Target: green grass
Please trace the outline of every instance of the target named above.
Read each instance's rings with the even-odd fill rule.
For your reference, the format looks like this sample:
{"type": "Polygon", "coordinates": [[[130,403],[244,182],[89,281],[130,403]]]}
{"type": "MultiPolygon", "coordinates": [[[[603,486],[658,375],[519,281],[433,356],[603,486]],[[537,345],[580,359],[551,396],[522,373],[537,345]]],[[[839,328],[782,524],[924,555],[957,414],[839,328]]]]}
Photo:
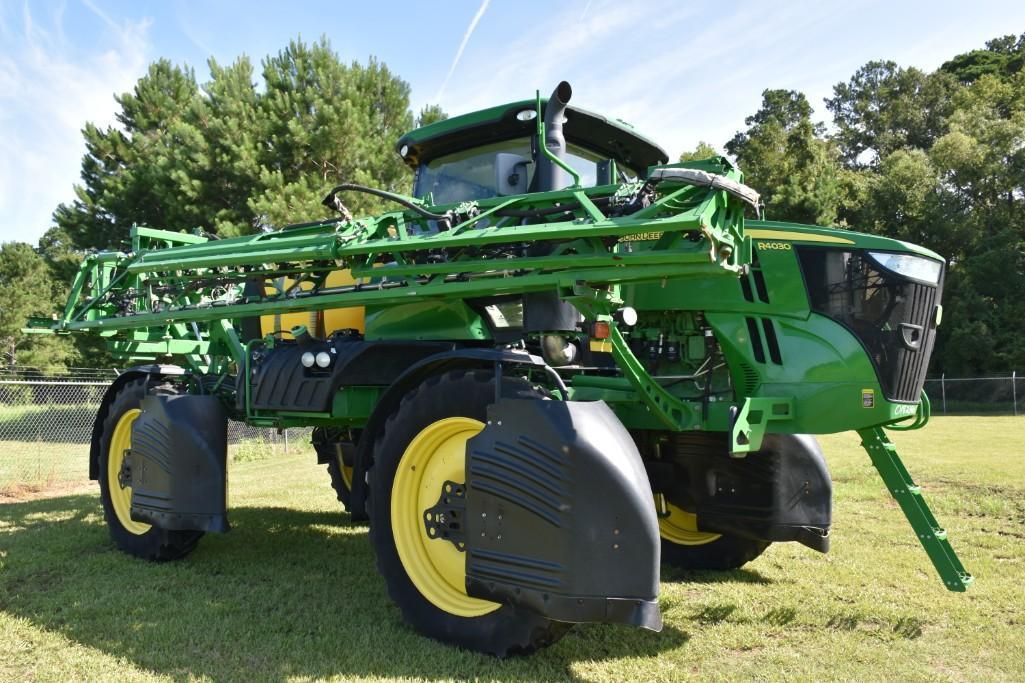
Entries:
{"type": "Polygon", "coordinates": [[[19,495],[26,492],[40,492],[60,490],[72,486],[85,485],[88,481],[87,459],[89,448],[88,443],[79,443],[0,440],[0,502],[7,496],[19,495]]]}
{"type": "Polygon", "coordinates": [[[893,437],[976,582],[965,595],[945,592],[896,505],[887,495],[853,434],[822,438],[836,484],[833,549],[826,557],[794,544],[777,544],[743,570],[723,573],[664,572],[660,599],[666,625],[660,635],[618,626],[580,626],[554,646],[531,657],[500,661],[423,640],[404,625],[376,573],[364,526],[348,523],[310,451],[233,464],[230,484],[232,533],[206,537],[188,560],[162,565],[147,564],[116,552],[108,540],[95,493],[0,505],[0,679],[234,680],[387,679],[613,680],[820,679],[894,680],[1020,680],[1025,678],[1025,447],[1025,422],[1011,417],[937,418],[925,430],[893,437]]]}

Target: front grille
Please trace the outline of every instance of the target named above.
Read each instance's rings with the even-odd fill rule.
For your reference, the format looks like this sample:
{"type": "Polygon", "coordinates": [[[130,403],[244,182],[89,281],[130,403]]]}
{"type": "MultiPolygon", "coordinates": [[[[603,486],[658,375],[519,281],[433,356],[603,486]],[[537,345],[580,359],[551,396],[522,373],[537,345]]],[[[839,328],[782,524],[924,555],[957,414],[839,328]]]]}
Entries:
{"type": "Polygon", "coordinates": [[[917,402],[922,389],[935,338],[934,314],[941,297],[942,281],[936,286],[912,280],[882,268],[866,252],[835,249],[800,247],[798,252],[812,310],[828,316],[845,326],[859,339],[874,364],[885,397],[890,401],[917,402]]]}
{"type": "Polygon", "coordinates": [[[919,326],[925,331],[918,351],[907,350],[897,339],[899,345],[889,369],[893,374],[882,383],[888,399],[895,401],[917,401],[923,388],[936,331],[932,325],[932,318],[938,292],[938,288],[918,283],[910,283],[908,287],[910,300],[905,313],[906,321],[919,326]]]}

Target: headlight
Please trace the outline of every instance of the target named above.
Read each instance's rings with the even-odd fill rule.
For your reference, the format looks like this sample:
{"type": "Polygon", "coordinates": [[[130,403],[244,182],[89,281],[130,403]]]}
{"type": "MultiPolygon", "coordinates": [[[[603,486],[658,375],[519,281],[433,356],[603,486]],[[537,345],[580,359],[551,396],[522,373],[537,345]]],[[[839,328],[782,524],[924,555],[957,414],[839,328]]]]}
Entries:
{"type": "Polygon", "coordinates": [[[884,268],[907,278],[934,285],[938,284],[939,279],[942,268],[942,263],[933,259],[902,253],[878,252],[869,252],[870,257],[884,268]]]}

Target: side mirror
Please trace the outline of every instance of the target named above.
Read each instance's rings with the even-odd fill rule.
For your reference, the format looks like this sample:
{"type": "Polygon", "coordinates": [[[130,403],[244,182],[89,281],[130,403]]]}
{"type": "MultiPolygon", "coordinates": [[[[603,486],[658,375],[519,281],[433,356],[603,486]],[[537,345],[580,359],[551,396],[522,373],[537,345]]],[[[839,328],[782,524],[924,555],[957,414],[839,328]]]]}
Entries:
{"type": "Polygon", "coordinates": [[[529,184],[528,165],[532,163],[530,159],[516,154],[499,152],[495,157],[495,186],[497,194],[501,196],[527,193],[529,184]]]}

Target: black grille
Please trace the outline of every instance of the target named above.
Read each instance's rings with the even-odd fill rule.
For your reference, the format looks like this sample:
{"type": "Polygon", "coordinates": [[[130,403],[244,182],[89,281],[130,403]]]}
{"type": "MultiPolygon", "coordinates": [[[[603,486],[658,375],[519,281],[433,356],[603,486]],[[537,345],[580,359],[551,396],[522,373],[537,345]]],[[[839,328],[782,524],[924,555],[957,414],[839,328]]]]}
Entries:
{"type": "Polygon", "coordinates": [[[893,377],[884,378],[883,385],[889,399],[896,401],[917,401],[923,388],[935,335],[932,318],[938,292],[938,288],[918,283],[910,283],[907,288],[910,300],[905,313],[907,319],[911,324],[921,327],[923,334],[918,351],[909,350],[899,343],[891,370],[893,377]],[[891,396],[889,387],[893,387],[891,396]]]}
{"type": "Polygon", "coordinates": [[[873,362],[886,398],[891,401],[916,402],[922,389],[935,338],[934,315],[941,296],[942,282],[934,286],[906,278],[883,268],[865,252],[801,247],[798,251],[812,310],[833,318],[853,332],[863,344],[873,362]]]}

